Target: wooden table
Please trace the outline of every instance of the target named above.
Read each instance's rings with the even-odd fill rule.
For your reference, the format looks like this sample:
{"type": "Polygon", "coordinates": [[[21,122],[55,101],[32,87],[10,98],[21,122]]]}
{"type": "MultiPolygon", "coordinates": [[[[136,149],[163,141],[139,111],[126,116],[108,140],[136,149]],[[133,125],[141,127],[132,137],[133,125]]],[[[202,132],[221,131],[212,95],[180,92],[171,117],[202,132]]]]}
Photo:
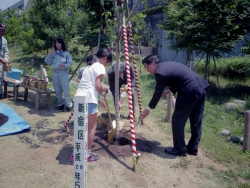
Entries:
{"type": "Polygon", "coordinates": [[[17,85],[16,80],[13,79],[8,77],[5,77],[4,80],[4,95],[5,99],[7,97],[8,89],[7,84],[13,84],[13,90],[14,100],[17,101],[19,96],[24,98],[24,101],[27,101],[28,97],[28,90],[32,90],[32,91],[36,92],[36,98],[35,107],[37,110],[39,109],[41,105],[45,105],[48,108],[50,108],[50,95],[55,92],[54,90],[47,88],[46,91],[42,90],[29,86],[22,84],[24,83],[18,84],[17,85]],[[24,89],[24,93],[23,95],[19,95],[19,87],[23,87],[24,89]],[[41,95],[46,95],[46,100],[45,102],[41,101],[41,95]]]}

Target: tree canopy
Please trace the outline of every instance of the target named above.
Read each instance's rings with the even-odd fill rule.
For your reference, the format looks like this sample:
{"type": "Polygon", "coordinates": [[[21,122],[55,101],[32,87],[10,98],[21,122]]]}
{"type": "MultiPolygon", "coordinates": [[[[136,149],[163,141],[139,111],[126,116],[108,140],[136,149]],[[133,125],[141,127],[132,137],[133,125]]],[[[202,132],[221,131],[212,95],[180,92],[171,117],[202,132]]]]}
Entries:
{"type": "Polygon", "coordinates": [[[250,26],[249,22],[250,16],[250,2],[246,0],[179,0],[171,1],[167,0],[168,6],[164,9],[165,20],[162,26],[167,32],[167,37],[173,41],[171,47],[178,50],[183,49],[187,49],[190,51],[204,52],[208,54],[220,55],[220,53],[226,52],[230,52],[234,46],[235,42],[242,40],[249,30],[250,26]]]}
{"type": "Polygon", "coordinates": [[[34,36],[40,39],[45,41],[45,48],[49,48],[56,37],[60,37],[64,39],[66,43],[75,35],[77,34],[78,30],[77,26],[79,23],[83,14],[83,12],[78,7],[78,1],[74,1],[62,0],[59,1],[55,0],[34,0],[33,5],[28,11],[30,18],[30,22],[34,31],[34,36]]]}

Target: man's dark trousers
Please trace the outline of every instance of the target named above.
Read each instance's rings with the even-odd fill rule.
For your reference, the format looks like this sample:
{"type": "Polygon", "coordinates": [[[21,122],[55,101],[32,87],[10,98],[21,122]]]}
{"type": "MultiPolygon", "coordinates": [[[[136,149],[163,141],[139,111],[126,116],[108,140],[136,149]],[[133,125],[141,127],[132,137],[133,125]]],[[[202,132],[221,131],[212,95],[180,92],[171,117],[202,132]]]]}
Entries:
{"type": "MultiPolygon", "coordinates": [[[[190,101],[189,105],[185,107],[180,109],[176,108],[173,114],[172,119],[172,124],[173,142],[174,148],[175,148],[180,152],[185,151],[188,149],[187,148],[192,151],[197,152],[198,150],[198,146],[201,138],[202,130],[202,121],[205,102],[206,96],[206,91],[204,90],[202,94],[199,98],[194,101],[190,101]],[[191,137],[188,143],[186,149],[185,139],[184,141],[185,135],[185,125],[187,121],[188,117],[190,121],[191,131],[191,137]]],[[[178,101],[178,96],[177,99],[178,101]]]]}

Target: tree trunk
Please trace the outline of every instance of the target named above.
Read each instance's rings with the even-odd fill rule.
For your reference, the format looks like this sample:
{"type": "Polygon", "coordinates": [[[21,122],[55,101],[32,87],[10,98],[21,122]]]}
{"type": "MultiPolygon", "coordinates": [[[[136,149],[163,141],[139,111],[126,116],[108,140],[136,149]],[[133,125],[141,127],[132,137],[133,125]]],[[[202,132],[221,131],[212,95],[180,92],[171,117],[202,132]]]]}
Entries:
{"type": "MultiPolygon", "coordinates": [[[[115,118],[116,126],[119,127],[120,116],[119,99],[120,98],[119,95],[120,91],[119,86],[119,79],[120,61],[120,37],[119,28],[121,27],[120,23],[121,17],[120,13],[117,11],[116,11],[117,25],[117,35],[118,33],[116,44],[116,61],[115,78],[115,118]]],[[[120,138],[119,131],[117,128],[117,133],[116,131],[115,136],[116,140],[119,140],[120,138]]],[[[115,9],[117,10],[117,8],[115,9]]]]}
{"type": "Polygon", "coordinates": [[[204,52],[201,57],[194,69],[194,71],[195,71],[199,64],[205,53],[206,52],[204,52]]]}
{"type": "Polygon", "coordinates": [[[219,81],[218,78],[218,72],[215,59],[214,57],[214,53],[213,55],[213,59],[216,72],[216,77],[219,91],[219,94],[221,94],[219,81]]]}
{"type": "Polygon", "coordinates": [[[205,68],[204,72],[205,70],[204,75],[204,79],[207,80],[208,72],[208,64],[209,58],[209,54],[206,54],[205,67],[205,68]]]}
{"type": "MultiPolygon", "coordinates": [[[[138,41],[138,54],[140,58],[141,61],[143,58],[141,55],[141,48],[140,41],[138,41]]],[[[141,67],[142,67],[140,63],[140,76],[142,74],[142,70],[141,67]]]]}
{"type": "Polygon", "coordinates": [[[210,59],[211,57],[209,55],[208,59],[207,72],[207,80],[209,83],[210,70],[210,59]]]}
{"type": "MultiPolygon", "coordinates": [[[[101,18],[100,26],[100,30],[98,36],[98,45],[97,43],[98,49],[97,50],[101,49],[100,48],[100,45],[101,35],[103,27],[102,25],[103,25],[102,15],[101,13],[101,17],[100,20],[101,18]]],[[[102,11],[102,10],[101,9],[101,11],[102,11]]]]}

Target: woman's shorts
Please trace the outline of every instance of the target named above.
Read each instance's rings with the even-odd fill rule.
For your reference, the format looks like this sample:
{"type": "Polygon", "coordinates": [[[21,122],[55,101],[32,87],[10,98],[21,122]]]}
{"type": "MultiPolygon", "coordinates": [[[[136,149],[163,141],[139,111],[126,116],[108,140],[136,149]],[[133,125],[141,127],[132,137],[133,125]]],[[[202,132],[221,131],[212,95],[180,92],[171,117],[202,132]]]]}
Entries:
{"type": "Polygon", "coordinates": [[[88,115],[93,114],[98,112],[98,105],[94,103],[88,103],[88,115]]]}

